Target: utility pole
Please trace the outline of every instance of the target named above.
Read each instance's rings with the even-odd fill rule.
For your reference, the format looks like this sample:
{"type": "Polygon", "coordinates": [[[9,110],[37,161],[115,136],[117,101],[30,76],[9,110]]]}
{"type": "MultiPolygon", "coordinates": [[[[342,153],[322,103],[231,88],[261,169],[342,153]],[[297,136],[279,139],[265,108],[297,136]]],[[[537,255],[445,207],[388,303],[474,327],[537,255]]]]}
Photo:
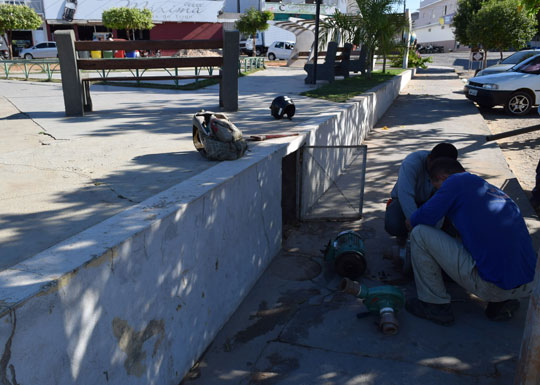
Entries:
{"type": "Polygon", "coordinates": [[[409,26],[409,30],[404,33],[405,37],[405,46],[403,60],[403,64],[402,68],[407,69],[408,67],[408,63],[409,47],[410,37],[412,26],[410,12],[409,10],[405,9],[404,12],[404,17],[407,22],[409,26]]]}
{"type": "Polygon", "coordinates": [[[316,84],[317,76],[317,66],[318,54],[319,32],[319,26],[320,8],[321,0],[316,0],[316,6],[315,27],[315,38],[314,45],[315,43],[314,52],[314,58],[313,79],[312,84],[316,84]]]}

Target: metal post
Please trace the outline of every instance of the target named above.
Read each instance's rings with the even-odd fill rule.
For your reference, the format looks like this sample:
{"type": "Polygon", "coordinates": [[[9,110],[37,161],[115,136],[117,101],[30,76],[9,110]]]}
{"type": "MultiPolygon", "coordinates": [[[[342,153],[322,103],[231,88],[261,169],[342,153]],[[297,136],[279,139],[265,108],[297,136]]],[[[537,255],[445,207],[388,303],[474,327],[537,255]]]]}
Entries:
{"type": "Polygon", "coordinates": [[[316,6],[315,27],[315,40],[314,45],[315,43],[314,52],[314,60],[313,77],[312,84],[316,84],[317,76],[317,66],[318,54],[319,32],[319,26],[320,8],[320,4],[321,0],[316,0],[316,6]]]}

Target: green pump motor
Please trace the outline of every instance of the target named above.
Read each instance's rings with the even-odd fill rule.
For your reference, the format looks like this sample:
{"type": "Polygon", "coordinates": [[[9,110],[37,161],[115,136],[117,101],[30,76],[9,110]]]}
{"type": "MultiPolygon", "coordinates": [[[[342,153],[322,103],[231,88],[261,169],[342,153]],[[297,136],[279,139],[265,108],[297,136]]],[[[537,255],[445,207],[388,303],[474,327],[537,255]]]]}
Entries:
{"type": "Polygon", "coordinates": [[[340,232],[334,240],[329,242],[324,252],[326,261],[334,264],[336,272],[340,275],[352,279],[359,278],[365,271],[367,266],[364,256],[364,244],[362,238],[355,232],[351,230],[340,232]]]}
{"type": "Polygon", "coordinates": [[[369,288],[365,285],[361,285],[357,282],[344,278],[340,285],[341,291],[355,296],[362,299],[364,304],[369,312],[380,314],[379,327],[384,334],[389,335],[397,334],[399,328],[399,324],[395,315],[396,311],[403,307],[405,300],[403,293],[399,288],[388,285],[369,288]]]}

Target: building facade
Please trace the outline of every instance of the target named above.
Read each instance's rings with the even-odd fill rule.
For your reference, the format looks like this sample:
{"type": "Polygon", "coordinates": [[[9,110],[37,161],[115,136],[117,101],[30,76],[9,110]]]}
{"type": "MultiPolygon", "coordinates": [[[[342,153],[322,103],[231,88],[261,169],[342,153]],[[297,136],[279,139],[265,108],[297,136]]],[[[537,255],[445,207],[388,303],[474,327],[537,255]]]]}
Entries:
{"type": "Polygon", "coordinates": [[[457,4],[458,0],[422,0],[420,6],[417,17],[413,23],[413,28],[418,44],[429,44],[444,47],[445,52],[469,48],[461,46],[455,39],[453,29],[451,25],[453,17],[457,10],[457,4]]]}

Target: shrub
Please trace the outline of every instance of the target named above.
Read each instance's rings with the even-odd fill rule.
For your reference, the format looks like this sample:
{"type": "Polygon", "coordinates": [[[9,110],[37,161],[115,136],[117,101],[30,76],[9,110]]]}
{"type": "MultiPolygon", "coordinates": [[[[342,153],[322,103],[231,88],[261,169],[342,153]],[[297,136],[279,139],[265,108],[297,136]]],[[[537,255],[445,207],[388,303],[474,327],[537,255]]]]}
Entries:
{"type": "MultiPolygon", "coordinates": [[[[423,58],[418,51],[413,49],[409,49],[408,60],[408,67],[410,68],[415,67],[419,67],[424,69],[427,68],[426,63],[432,63],[432,57],[427,57],[423,58]]],[[[400,48],[400,53],[397,57],[392,60],[392,67],[402,67],[403,63],[404,48],[400,48]]]]}

